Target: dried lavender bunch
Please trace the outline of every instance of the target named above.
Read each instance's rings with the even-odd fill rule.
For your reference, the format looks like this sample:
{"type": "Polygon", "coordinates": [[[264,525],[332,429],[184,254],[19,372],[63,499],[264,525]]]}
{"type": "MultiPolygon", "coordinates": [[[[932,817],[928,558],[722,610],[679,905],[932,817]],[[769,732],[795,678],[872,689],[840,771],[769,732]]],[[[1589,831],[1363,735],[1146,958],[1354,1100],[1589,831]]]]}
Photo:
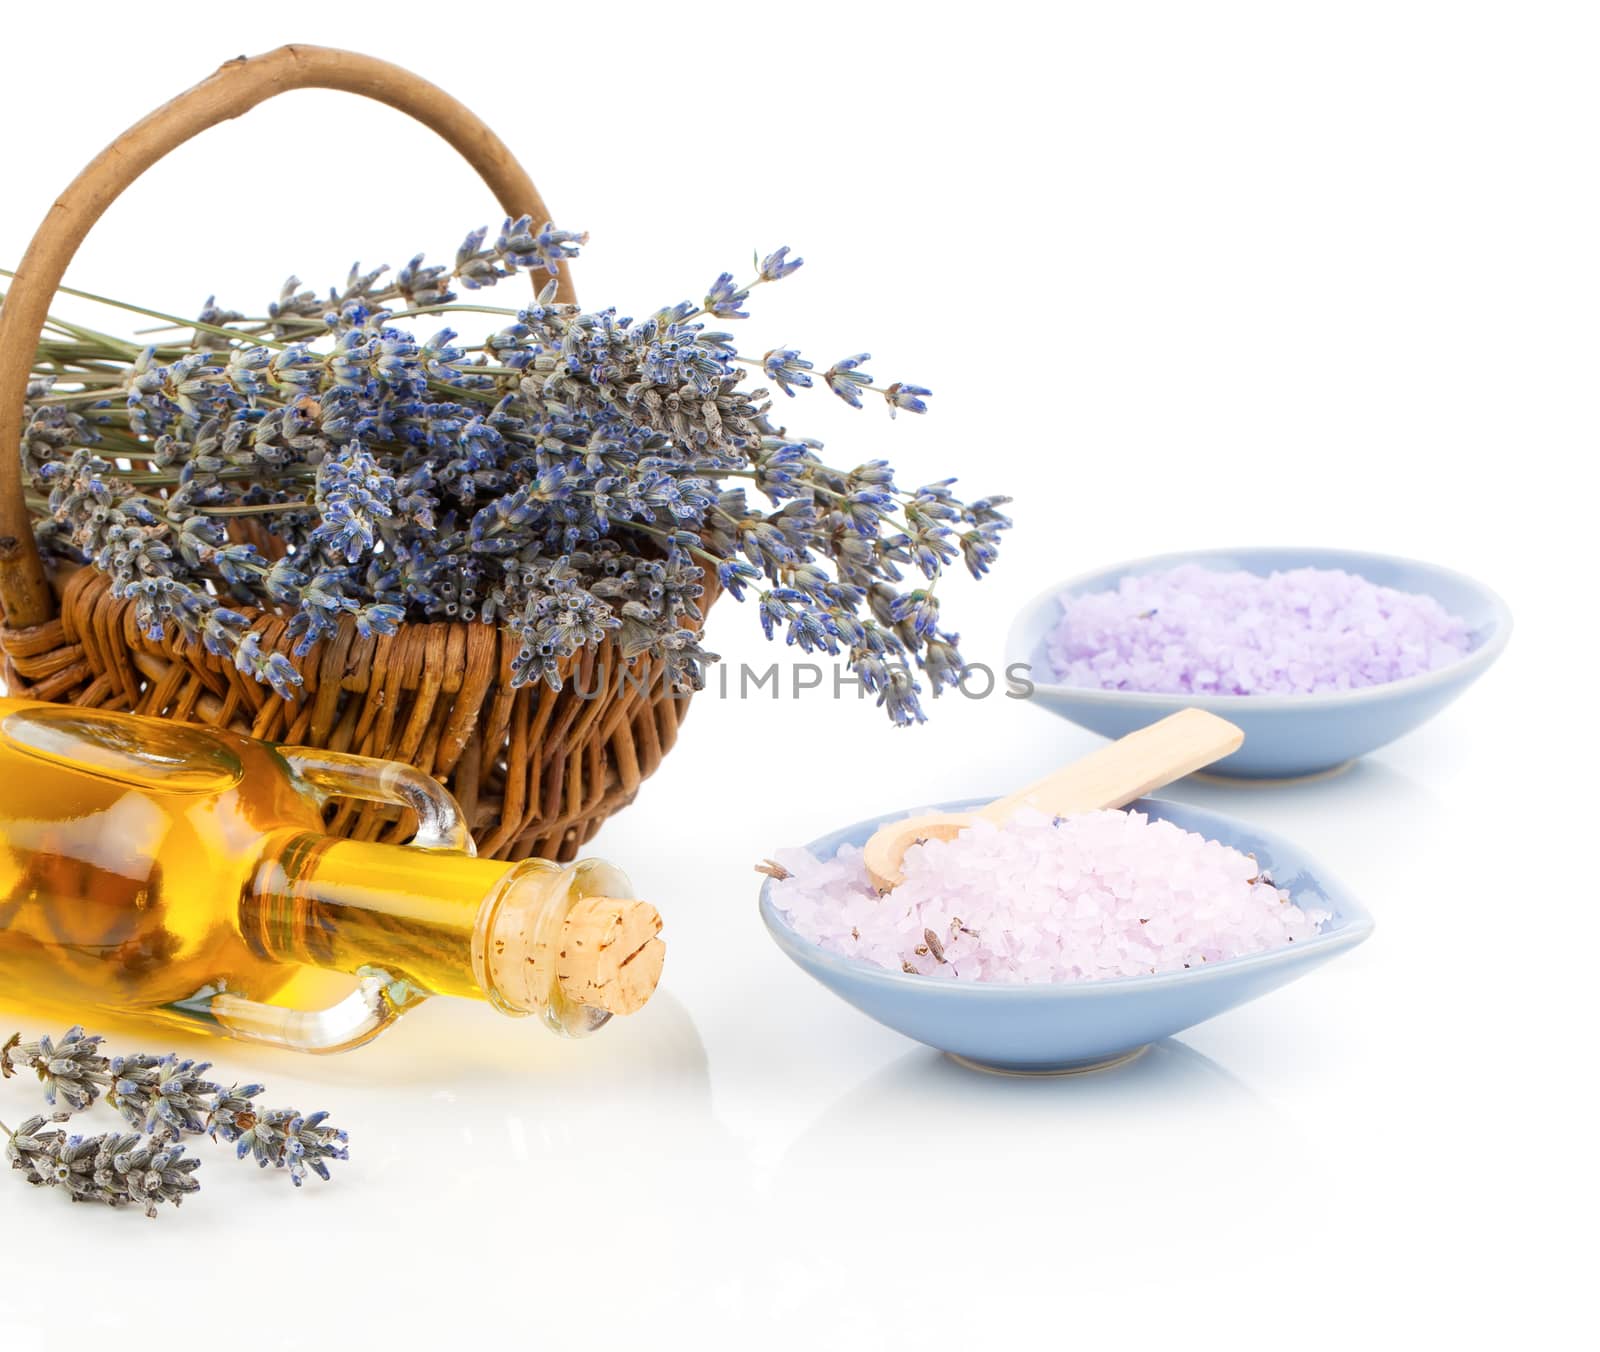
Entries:
{"type": "Polygon", "coordinates": [[[522,220],[469,235],[449,268],[414,259],[396,274],[358,269],[323,298],[291,278],[265,315],[252,319],[208,303],[186,342],[143,347],[56,321],[39,345],[22,446],[45,551],[104,570],[152,637],[174,628],[292,699],[301,677],[287,657],[263,652],[238,604],[284,613],[300,657],[349,616],[363,635],[389,632],[407,618],[497,622],[520,641],[512,679],[561,685],[564,660],[615,631],[625,657],[658,659],[676,689],[699,688],[710,660],[696,629],[707,571],[736,598],[754,597],[762,629],[806,650],[841,656],[897,724],[922,720],[920,670],[936,693],[963,673],[957,636],[943,628],[935,584],[957,557],[978,577],[995,558],[1006,498],[958,500],[948,480],[904,491],[882,459],[838,470],[820,460],[821,444],[773,423],[768,391],[744,383],[756,371],[789,396],[819,383],[854,408],[876,395],[890,412],[925,412],[928,389],[902,381],[880,388],[857,353],[822,370],[792,347],[746,358],[712,322],[744,320],[751,291],[801,267],[785,247],[760,260],[747,284],[721,273],[698,306],[684,301],[637,320],[554,302],[553,282],[533,305],[515,311],[458,303],[457,296],[527,271],[554,273],[587,237],[522,220]],[[397,321],[464,309],[500,315],[503,324],[470,348],[449,328],[422,340],[397,321]],[[252,520],[275,540],[282,556],[240,539],[229,525],[252,520]]]}
{"type": "MultiPolygon", "coordinates": [[[[95,1202],[114,1207],[138,1205],[153,1219],[161,1204],[181,1205],[183,1198],[201,1187],[193,1175],[200,1161],[183,1157],[184,1146],[131,1134],[111,1133],[83,1138],[46,1126],[47,1119],[37,1115],[24,1121],[14,1133],[0,1123],[0,1129],[7,1137],[6,1154],[13,1168],[22,1172],[25,1181],[35,1186],[64,1188],[73,1202],[95,1202]]],[[[70,1114],[60,1113],[47,1120],[54,1122],[66,1121],[70,1114]]]]}
{"type": "Polygon", "coordinates": [[[37,1070],[51,1105],[59,1099],[70,1108],[52,1120],[63,1120],[93,1104],[99,1094],[156,1148],[174,1145],[185,1137],[204,1134],[236,1145],[237,1157],[253,1156],[261,1167],[283,1168],[296,1188],[302,1185],[308,1170],[328,1181],[330,1160],[348,1160],[348,1133],[326,1125],[328,1113],[303,1114],[297,1109],[266,1109],[253,1102],[265,1090],[259,1083],[225,1088],[204,1077],[211,1064],[142,1053],[108,1059],[97,1052],[104,1038],[86,1035],[81,1026],[70,1029],[54,1044],[48,1036],[26,1044],[15,1034],[0,1050],[0,1069],[8,1077],[24,1066],[37,1070]]]}

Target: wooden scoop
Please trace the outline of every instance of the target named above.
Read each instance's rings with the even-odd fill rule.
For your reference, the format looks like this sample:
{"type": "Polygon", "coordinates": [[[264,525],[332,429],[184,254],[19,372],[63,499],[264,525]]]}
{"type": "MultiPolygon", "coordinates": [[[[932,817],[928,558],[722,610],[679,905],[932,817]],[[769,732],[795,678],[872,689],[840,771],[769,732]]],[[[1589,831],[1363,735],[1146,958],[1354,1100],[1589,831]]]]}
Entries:
{"type": "Polygon", "coordinates": [[[901,869],[906,849],[928,839],[948,839],[981,820],[1001,825],[1024,806],[1057,816],[1122,806],[1238,750],[1245,737],[1241,728],[1201,709],[1188,708],[1128,735],[1020,791],[972,812],[923,814],[882,825],[866,842],[863,858],[873,883],[884,894],[904,880],[901,869]]]}

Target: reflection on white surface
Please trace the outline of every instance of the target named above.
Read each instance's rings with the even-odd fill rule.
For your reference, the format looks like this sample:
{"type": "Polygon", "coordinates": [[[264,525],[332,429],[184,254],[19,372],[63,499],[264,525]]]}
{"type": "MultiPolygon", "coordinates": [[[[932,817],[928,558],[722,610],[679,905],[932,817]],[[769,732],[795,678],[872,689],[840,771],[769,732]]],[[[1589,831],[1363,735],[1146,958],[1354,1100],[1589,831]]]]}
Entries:
{"type": "Polygon", "coordinates": [[[1066,1149],[1111,1158],[1158,1140],[1170,1122],[1181,1117],[1207,1126],[1228,1122],[1256,1134],[1277,1115],[1268,1103],[1216,1061],[1176,1039],[1164,1039],[1123,1065],[1076,1075],[1020,1077],[969,1069],[928,1048],[912,1049],[826,1107],[789,1148],[775,1170],[774,1187],[801,1197],[816,1187],[818,1179],[842,1172],[871,1177],[874,1188],[892,1187],[920,1193],[930,1177],[943,1177],[951,1160],[961,1159],[986,1168],[1029,1157],[1036,1149],[1053,1156],[1066,1149]]]}
{"type": "Polygon", "coordinates": [[[1207,1111],[1270,1111],[1264,1101],[1222,1065],[1171,1037],[1151,1045],[1142,1055],[1115,1067],[1074,1075],[1021,1076],[997,1074],[967,1068],[928,1048],[913,1049],[827,1108],[785,1156],[784,1167],[804,1167],[807,1157],[835,1158],[840,1147],[875,1124],[900,1114],[925,1114],[933,1137],[957,1128],[981,1130],[1002,1118],[1013,1131],[1035,1126],[1051,1129],[1069,1123],[1089,1124],[1109,1117],[1124,1124],[1134,1115],[1158,1117],[1197,1108],[1207,1111]]]}

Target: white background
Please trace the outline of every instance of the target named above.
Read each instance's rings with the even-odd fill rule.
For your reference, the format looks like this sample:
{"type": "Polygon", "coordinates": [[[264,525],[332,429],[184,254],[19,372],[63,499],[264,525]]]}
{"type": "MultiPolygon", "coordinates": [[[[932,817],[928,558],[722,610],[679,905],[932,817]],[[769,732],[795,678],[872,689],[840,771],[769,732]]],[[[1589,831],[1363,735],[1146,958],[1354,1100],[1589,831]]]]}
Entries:
{"type": "MultiPolygon", "coordinates": [[[[701,698],[665,767],[595,842],[666,913],[671,956],[657,1000],[587,1043],[566,1044],[479,1006],[435,1002],[365,1051],[327,1061],[193,1042],[282,1101],[332,1109],[355,1139],[351,1164],[297,1195],[206,1148],[205,1194],[155,1225],[0,1183],[0,1326],[6,1348],[235,1341],[280,1349],[458,1341],[465,1346],[978,1346],[1021,1335],[1048,1346],[1569,1343],[1592,1265],[1594,884],[1582,845],[1592,813],[1596,335],[1600,328],[1600,87],[1592,9],[1539,4],[781,6],[103,6],[81,1],[0,18],[0,260],[14,264],[56,192],[110,136],[229,57],[295,40],[361,48],[412,67],[466,100],[523,156],[561,223],[594,236],[576,274],[581,297],[634,312],[702,292],[713,274],[787,241],[808,260],[800,275],[758,295],[749,348],[789,341],[823,360],[869,348],[874,373],[934,387],[925,420],[797,401],[790,425],[824,437],[843,464],[888,455],[912,484],[955,472],[968,492],[1013,493],[1017,526],[991,579],[950,585],[946,605],[972,659],[995,662],[1013,610],[1048,582],[1119,559],[1192,546],[1308,542],[1413,554],[1475,573],[1508,598],[1519,628],[1502,662],[1437,721],[1332,782],[1284,789],[1180,785],[1172,793],[1287,832],[1342,875],[1380,919],[1372,942],[1302,982],[1187,1033],[1119,1074],[1039,1083],[975,1076],[863,1019],[786,963],[759,926],[753,863],[772,848],[896,806],[1012,787],[1095,745],[1093,738],[1018,703],[942,701],[926,728],[898,733],[865,704],[701,698]]],[[[192,313],[206,295],[258,310],[290,269],[324,287],[350,265],[448,253],[494,206],[462,165],[398,114],[338,94],[298,93],[185,147],[113,208],[74,266],[73,283],[192,313]]],[[[768,662],[753,612],[722,602],[709,641],[732,661],[768,662]]],[[[14,1122],[31,1101],[15,1081],[0,1087],[0,1115],[14,1122]]]]}

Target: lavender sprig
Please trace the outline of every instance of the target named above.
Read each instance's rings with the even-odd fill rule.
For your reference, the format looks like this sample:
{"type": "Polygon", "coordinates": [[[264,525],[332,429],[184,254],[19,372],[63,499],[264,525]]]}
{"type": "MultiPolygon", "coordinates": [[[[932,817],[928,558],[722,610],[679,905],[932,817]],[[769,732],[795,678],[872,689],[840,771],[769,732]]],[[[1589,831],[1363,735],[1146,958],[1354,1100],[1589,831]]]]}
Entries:
{"type": "MultiPolygon", "coordinates": [[[[251,1157],[262,1169],[270,1165],[290,1171],[290,1181],[298,1188],[306,1179],[306,1169],[328,1182],[328,1160],[347,1160],[349,1134],[324,1125],[329,1114],[315,1112],[308,1117],[292,1107],[259,1111],[250,1106],[232,1112],[228,1125],[219,1125],[214,1133],[233,1144],[238,1158],[251,1157]]],[[[244,1090],[229,1090],[230,1097],[249,1098],[248,1090],[259,1090],[259,1085],[250,1085],[244,1090]]]]}
{"type": "Polygon", "coordinates": [[[325,1126],[327,1112],[302,1115],[296,1109],[261,1110],[251,1101],[263,1090],[261,1085],[244,1085],[220,1091],[206,1126],[211,1135],[235,1145],[237,1158],[254,1157],[260,1167],[288,1168],[292,1184],[302,1186],[308,1168],[326,1182],[330,1177],[326,1160],[348,1160],[347,1132],[325,1126]]]}
{"type": "MultiPolygon", "coordinates": [[[[184,1197],[200,1189],[193,1175],[201,1162],[184,1157],[184,1146],[131,1134],[111,1133],[87,1137],[67,1134],[56,1127],[46,1127],[47,1118],[36,1115],[24,1121],[14,1133],[0,1123],[0,1132],[7,1136],[6,1155],[13,1169],[21,1171],[24,1181],[34,1186],[62,1188],[73,1202],[92,1202],[114,1207],[139,1205],[148,1217],[156,1218],[160,1204],[181,1205],[184,1197]]],[[[48,1122],[66,1121],[69,1114],[57,1113],[48,1122]]]]}
{"type": "MultiPolygon", "coordinates": [[[[135,1130],[135,1135],[90,1138],[96,1143],[113,1143],[115,1159],[132,1159],[146,1174],[174,1169],[187,1176],[195,1162],[149,1164],[165,1150],[170,1161],[179,1161],[182,1139],[203,1134],[235,1145],[238,1158],[254,1157],[260,1166],[284,1170],[297,1188],[310,1171],[329,1181],[329,1161],[348,1159],[348,1133],[328,1125],[326,1112],[304,1114],[294,1108],[270,1109],[255,1102],[265,1089],[257,1083],[224,1087],[206,1078],[210,1063],[142,1053],[108,1059],[98,1052],[103,1039],[74,1026],[56,1042],[47,1037],[26,1043],[16,1034],[0,1048],[0,1068],[8,1078],[22,1067],[35,1068],[44,1084],[48,1102],[68,1105],[49,1120],[60,1123],[92,1105],[103,1091],[106,1100],[135,1130]]],[[[93,1191],[85,1180],[99,1176],[82,1164],[90,1156],[80,1139],[41,1129],[45,1118],[32,1118],[12,1138],[12,1163],[39,1176],[28,1181],[65,1182],[79,1191],[93,1191]]],[[[107,1187],[122,1189],[123,1200],[145,1200],[128,1193],[126,1182],[113,1177],[107,1187]]],[[[98,1194],[80,1200],[116,1201],[98,1194]]],[[[156,1188],[148,1179],[140,1187],[156,1188]]]]}

